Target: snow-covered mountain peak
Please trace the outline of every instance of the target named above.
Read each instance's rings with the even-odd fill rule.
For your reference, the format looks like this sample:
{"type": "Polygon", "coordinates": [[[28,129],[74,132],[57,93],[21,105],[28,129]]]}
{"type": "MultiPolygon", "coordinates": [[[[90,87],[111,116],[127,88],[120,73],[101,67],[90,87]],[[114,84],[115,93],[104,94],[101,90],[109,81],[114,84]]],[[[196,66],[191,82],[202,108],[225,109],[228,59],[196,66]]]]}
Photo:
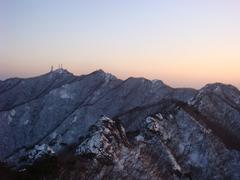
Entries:
{"type": "MultiPolygon", "coordinates": [[[[199,91],[191,88],[171,88],[158,79],[153,81],[143,78],[136,78],[132,77],[125,80],[118,79],[111,74],[100,70],[84,75],[76,76],[63,69],[59,69],[43,75],[31,78],[15,78],[0,82],[0,160],[17,167],[28,164],[26,171],[31,178],[37,174],[31,175],[31,169],[39,170],[35,167],[47,167],[51,174],[41,174],[36,176],[46,179],[92,179],[123,179],[128,177],[134,179],[240,179],[239,169],[240,149],[240,94],[238,89],[230,85],[225,85],[220,83],[208,84],[199,91]]],[[[0,176],[2,177],[0,163],[0,176]]],[[[21,179],[30,179],[25,177],[21,179]]]]}

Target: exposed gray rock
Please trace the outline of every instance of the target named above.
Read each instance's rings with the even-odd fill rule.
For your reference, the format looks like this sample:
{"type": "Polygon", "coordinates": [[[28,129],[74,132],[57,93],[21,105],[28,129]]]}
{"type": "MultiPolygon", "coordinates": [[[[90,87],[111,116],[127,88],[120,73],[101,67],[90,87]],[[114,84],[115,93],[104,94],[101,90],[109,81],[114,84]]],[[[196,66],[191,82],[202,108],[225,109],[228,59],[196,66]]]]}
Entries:
{"type": "Polygon", "coordinates": [[[102,117],[90,128],[88,136],[78,147],[76,150],[76,154],[79,155],[91,155],[95,157],[97,158],[95,159],[107,161],[110,163],[112,163],[115,157],[115,153],[121,148],[121,145],[128,145],[128,141],[125,132],[125,130],[120,123],[112,120],[106,117],[102,117]]]}

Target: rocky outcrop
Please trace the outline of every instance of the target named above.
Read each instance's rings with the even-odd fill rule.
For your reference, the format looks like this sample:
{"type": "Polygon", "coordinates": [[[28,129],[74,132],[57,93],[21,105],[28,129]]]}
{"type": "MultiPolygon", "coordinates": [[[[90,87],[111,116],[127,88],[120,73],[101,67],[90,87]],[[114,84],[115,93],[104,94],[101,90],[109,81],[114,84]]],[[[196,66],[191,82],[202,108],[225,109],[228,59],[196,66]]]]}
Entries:
{"type": "Polygon", "coordinates": [[[86,139],[77,147],[76,152],[77,155],[89,155],[94,157],[98,160],[110,163],[111,164],[116,157],[116,153],[124,144],[124,146],[128,146],[128,141],[125,132],[125,130],[120,123],[121,122],[114,121],[104,116],[98,120],[94,125],[90,127],[89,134],[88,134],[86,139]]]}
{"type": "Polygon", "coordinates": [[[181,108],[174,113],[170,112],[157,114],[153,117],[149,117],[145,120],[150,133],[151,141],[154,140],[155,147],[159,146],[163,149],[169,162],[172,166],[173,170],[178,173],[179,176],[191,176],[192,179],[224,179],[228,178],[233,179],[238,179],[240,176],[238,172],[240,165],[238,162],[240,155],[239,151],[229,149],[219,137],[209,128],[207,124],[196,119],[187,111],[181,108]],[[218,170],[221,169],[221,172],[218,170]]]}

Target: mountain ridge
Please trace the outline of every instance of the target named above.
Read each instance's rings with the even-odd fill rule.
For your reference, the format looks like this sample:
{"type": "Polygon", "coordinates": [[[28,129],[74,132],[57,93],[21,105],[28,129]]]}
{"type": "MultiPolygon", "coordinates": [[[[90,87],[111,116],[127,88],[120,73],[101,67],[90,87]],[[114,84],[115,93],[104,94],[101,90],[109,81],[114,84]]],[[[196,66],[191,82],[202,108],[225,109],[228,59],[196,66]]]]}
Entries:
{"type": "MultiPolygon", "coordinates": [[[[24,80],[38,78],[47,75],[55,73],[64,72],[66,74],[70,74],[76,77],[84,76],[87,75],[95,73],[98,73],[109,74],[117,78],[116,76],[109,72],[107,72],[102,69],[98,69],[89,73],[87,73],[80,75],[76,75],[72,73],[66,69],[62,68],[60,68],[49,72],[38,75],[36,75],[33,77],[13,77],[12,79],[12,77],[0,80],[0,83],[2,83],[6,81],[17,80],[24,80]]],[[[234,87],[238,89],[237,87],[231,84],[227,84],[223,82],[211,82],[213,83],[208,83],[199,88],[194,88],[189,86],[183,87],[174,87],[167,85],[170,87],[174,89],[183,89],[187,88],[190,89],[199,90],[207,86],[216,85],[223,85],[230,86],[234,87]]],[[[166,85],[162,80],[158,79],[153,79],[153,80],[143,77],[133,76],[129,76],[129,77],[125,79],[121,79],[119,80],[125,81],[132,78],[135,79],[143,79],[151,81],[159,81],[164,84],[166,85]]]]}
{"type": "MultiPolygon", "coordinates": [[[[113,75],[102,70],[98,70],[86,75],[76,76],[64,69],[59,69],[43,75],[26,79],[10,79],[0,82],[0,126],[2,130],[0,134],[0,160],[19,170],[26,168],[29,173],[34,164],[49,156],[61,161],[62,168],[66,167],[66,162],[59,159],[61,152],[68,147],[72,147],[74,152],[79,145],[82,152],[87,152],[91,154],[72,154],[74,163],[80,164],[76,158],[80,155],[89,166],[85,169],[94,172],[90,179],[100,179],[105,176],[111,178],[115,177],[124,178],[127,172],[132,178],[145,179],[157,179],[190,178],[199,179],[212,177],[215,170],[218,174],[214,179],[230,177],[237,180],[240,176],[239,172],[240,148],[240,92],[236,87],[220,83],[208,84],[199,90],[188,88],[173,88],[165,84],[161,80],[154,81],[143,78],[135,78],[131,77],[125,80],[119,79],[113,75]],[[93,144],[100,147],[108,146],[100,151],[93,148],[93,144]],[[100,152],[104,155],[99,159],[94,157],[96,152],[100,152]],[[127,168],[123,168],[118,162],[126,163],[127,168]],[[216,170],[215,166],[222,167],[223,172],[216,170]],[[108,156],[109,150],[118,148],[108,156]],[[129,147],[124,143],[120,141],[129,142],[129,147]],[[154,142],[157,146],[157,150],[154,149],[154,142]],[[154,160],[153,156],[157,157],[158,161],[154,160]],[[153,169],[149,168],[153,162],[153,169]],[[150,170],[145,172],[144,168],[150,170]],[[159,164],[163,169],[159,169],[159,164]],[[111,172],[111,168],[116,169],[111,172]],[[87,143],[82,144],[83,140],[87,143]]],[[[79,175],[75,170],[73,178],[82,177],[87,177],[87,172],[82,171],[79,175]]],[[[47,174],[40,174],[49,178],[47,174]]]]}

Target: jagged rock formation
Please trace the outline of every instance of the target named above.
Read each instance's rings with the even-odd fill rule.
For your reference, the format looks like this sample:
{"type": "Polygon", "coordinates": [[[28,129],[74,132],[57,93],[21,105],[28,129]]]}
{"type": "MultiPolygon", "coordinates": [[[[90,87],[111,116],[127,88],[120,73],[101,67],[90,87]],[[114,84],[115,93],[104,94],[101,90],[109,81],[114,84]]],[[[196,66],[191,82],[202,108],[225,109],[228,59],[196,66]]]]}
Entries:
{"type": "Polygon", "coordinates": [[[0,125],[3,129],[0,133],[0,159],[18,171],[9,173],[4,166],[4,171],[13,176],[15,175],[19,178],[50,179],[240,179],[240,138],[239,134],[240,126],[240,93],[238,89],[230,85],[216,84],[210,84],[198,91],[193,89],[174,89],[159,81],[152,81],[142,78],[130,78],[124,81],[100,70],[87,75],[75,76],[65,70],[61,69],[41,76],[30,79],[11,79],[0,82],[0,125]],[[52,171],[45,168],[50,166],[52,171]]]}
{"type": "Polygon", "coordinates": [[[90,128],[88,136],[78,147],[76,150],[76,154],[79,155],[91,155],[95,157],[96,157],[96,159],[104,161],[105,163],[109,162],[110,163],[116,158],[115,153],[122,147],[119,145],[123,144],[127,145],[128,141],[126,137],[125,130],[120,123],[112,120],[106,117],[103,117],[100,119],[90,128]]]}

